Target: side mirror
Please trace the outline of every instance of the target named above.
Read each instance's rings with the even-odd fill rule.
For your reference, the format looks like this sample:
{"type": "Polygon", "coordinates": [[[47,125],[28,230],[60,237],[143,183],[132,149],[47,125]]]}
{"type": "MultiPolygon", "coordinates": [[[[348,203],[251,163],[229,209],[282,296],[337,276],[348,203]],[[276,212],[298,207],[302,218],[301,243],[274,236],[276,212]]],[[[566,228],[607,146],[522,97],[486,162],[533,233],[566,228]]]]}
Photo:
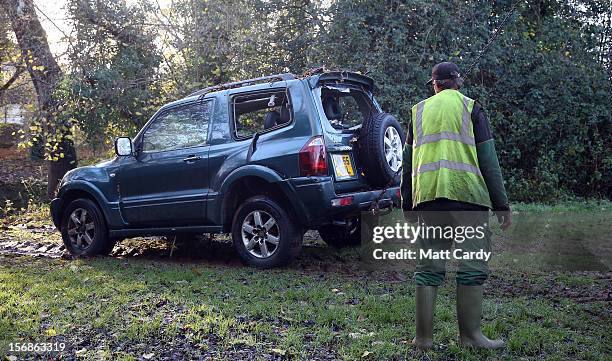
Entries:
{"type": "Polygon", "coordinates": [[[115,153],[119,156],[129,156],[133,155],[133,145],[131,139],[128,137],[119,137],[115,139],[115,153]]]}

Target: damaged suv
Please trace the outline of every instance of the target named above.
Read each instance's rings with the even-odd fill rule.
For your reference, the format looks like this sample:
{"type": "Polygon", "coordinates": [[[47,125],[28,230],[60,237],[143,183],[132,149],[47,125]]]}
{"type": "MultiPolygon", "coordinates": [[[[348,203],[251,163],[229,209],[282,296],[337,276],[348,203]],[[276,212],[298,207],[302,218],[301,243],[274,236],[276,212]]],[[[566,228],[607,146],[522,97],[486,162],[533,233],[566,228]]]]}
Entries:
{"type": "Polygon", "coordinates": [[[372,95],[374,84],[371,78],[352,72],[320,72],[299,78],[291,74],[283,74],[215,86],[198,91],[185,98],[165,105],[151,118],[134,139],[122,137],[115,140],[115,159],[92,166],[81,167],[68,172],[62,180],[56,198],[51,201],[52,218],[69,252],[77,257],[109,253],[117,241],[131,236],[215,233],[230,233],[237,252],[244,261],[258,267],[272,267],[287,263],[299,253],[304,233],[312,228],[318,230],[323,240],[332,246],[353,245],[360,243],[360,212],[375,207],[388,208],[399,204],[399,177],[405,136],[399,123],[392,115],[383,112],[372,95]]]}

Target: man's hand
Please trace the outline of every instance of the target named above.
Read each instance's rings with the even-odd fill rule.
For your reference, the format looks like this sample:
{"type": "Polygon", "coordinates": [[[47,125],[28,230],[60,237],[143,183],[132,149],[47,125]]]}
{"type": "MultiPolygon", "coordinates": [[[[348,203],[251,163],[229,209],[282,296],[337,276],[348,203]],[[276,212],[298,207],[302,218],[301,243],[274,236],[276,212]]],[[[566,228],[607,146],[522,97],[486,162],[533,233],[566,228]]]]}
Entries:
{"type": "Polygon", "coordinates": [[[499,222],[501,226],[501,229],[505,231],[506,230],[511,226],[512,222],[512,214],[510,209],[506,210],[508,211],[496,211],[495,213],[499,222]]]}

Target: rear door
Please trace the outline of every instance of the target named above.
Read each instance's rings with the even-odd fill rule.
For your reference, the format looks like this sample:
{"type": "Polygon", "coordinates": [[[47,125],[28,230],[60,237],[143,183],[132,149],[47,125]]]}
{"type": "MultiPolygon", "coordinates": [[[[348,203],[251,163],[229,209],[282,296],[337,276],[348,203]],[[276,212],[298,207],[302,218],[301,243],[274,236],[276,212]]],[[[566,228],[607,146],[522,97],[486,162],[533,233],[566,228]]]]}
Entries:
{"type": "Polygon", "coordinates": [[[362,166],[357,141],[362,123],[373,114],[381,111],[378,105],[373,99],[371,94],[363,89],[349,83],[329,85],[324,84],[313,91],[318,108],[325,136],[325,141],[331,168],[331,173],[335,180],[334,187],[337,194],[368,190],[373,188],[362,174],[362,166]]]}
{"type": "Polygon", "coordinates": [[[149,124],[139,140],[141,150],[136,158],[132,158],[117,171],[122,213],[125,219],[133,226],[164,226],[203,225],[206,212],[206,195],[208,187],[208,130],[210,122],[212,107],[211,101],[197,101],[173,107],[160,113],[149,124]]]}

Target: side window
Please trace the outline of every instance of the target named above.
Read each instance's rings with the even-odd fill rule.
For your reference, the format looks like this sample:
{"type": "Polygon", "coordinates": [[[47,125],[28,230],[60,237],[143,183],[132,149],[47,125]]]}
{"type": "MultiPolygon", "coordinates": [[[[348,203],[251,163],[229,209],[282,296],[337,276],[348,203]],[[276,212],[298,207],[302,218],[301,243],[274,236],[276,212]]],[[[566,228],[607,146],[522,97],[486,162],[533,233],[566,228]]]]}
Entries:
{"type": "Polygon", "coordinates": [[[143,138],[143,151],[152,152],[156,152],[173,150],[204,145],[206,144],[212,108],[210,101],[202,103],[195,103],[168,110],[156,118],[146,131],[143,138]]]}
{"type": "Polygon", "coordinates": [[[292,119],[292,113],[291,106],[288,94],[286,90],[279,90],[277,91],[265,92],[253,94],[238,95],[232,98],[234,125],[234,131],[237,138],[248,138],[257,132],[262,132],[289,124],[292,119]]]}

